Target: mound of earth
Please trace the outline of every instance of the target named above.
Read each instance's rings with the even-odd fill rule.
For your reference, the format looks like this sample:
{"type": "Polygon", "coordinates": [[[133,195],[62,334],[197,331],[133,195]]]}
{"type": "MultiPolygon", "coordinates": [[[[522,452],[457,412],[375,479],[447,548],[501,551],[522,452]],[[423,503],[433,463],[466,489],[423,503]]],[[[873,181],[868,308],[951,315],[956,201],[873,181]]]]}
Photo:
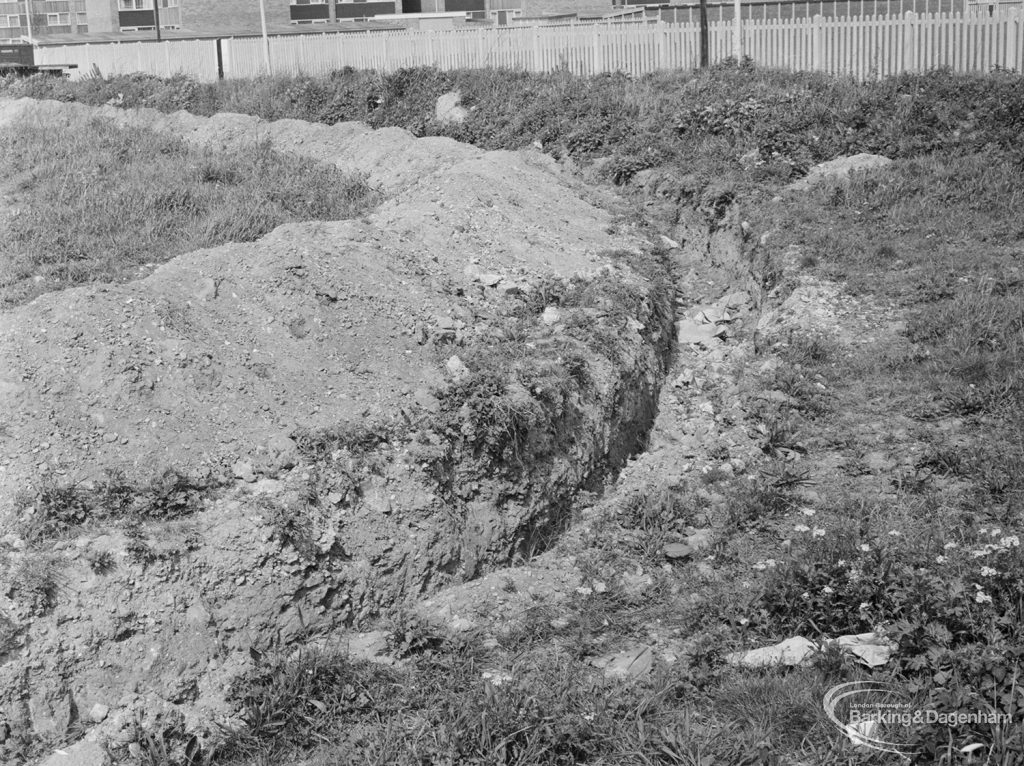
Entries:
{"type": "Polygon", "coordinates": [[[364,220],[285,225],[255,243],[228,245],[175,258],[138,282],[72,288],[0,314],[0,590],[0,729],[60,740],[74,720],[98,709],[99,732],[116,743],[131,741],[137,711],[180,711],[197,721],[225,712],[225,685],[250,663],[250,648],[358,624],[383,608],[471,577],[536,550],[563,521],[578,489],[597,486],[643,443],[653,418],[670,343],[672,289],[661,268],[641,269],[644,240],[615,226],[611,214],[548,160],[534,153],[484,152],[444,138],[416,139],[400,129],[371,130],[357,123],[328,126],[228,115],[206,118],[24,100],[0,103],[0,126],[26,113],[41,121],[61,121],[80,114],[171,132],[213,149],[270,140],[276,148],[365,173],[386,200],[364,220]]]}

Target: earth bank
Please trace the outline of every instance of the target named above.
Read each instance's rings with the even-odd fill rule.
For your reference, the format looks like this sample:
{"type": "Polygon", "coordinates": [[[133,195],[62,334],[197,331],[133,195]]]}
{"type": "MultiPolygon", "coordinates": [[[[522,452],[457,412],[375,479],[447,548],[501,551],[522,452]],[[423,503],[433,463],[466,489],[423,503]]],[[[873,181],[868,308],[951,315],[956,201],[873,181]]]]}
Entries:
{"type": "MultiPolygon", "coordinates": [[[[328,127],[231,115],[204,118],[22,100],[0,106],[0,125],[19,118],[68,121],[98,118],[176,132],[199,144],[224,147],[269,139],[278,148],[364,172],[387,200],[364,220],[283,226],[252,245],[229,245],[176,258],[139,281],[52,293],[0,317],[4,435],[0,474],[5,571],[2,705],[9,730],[60,739],[74,720],[102,719],[92,735],[127,741],[138,710],[184,712],[194,727],[225,709],[225,685],[251,663],[251,649],[360,625],[383,609],[541,552],[564,527],[579,490],[597,491],[646,442],[668,361],[673,321],[670,261],[637,230],[625,227],[552,161],[536,153],[483,152],[447,139],[415,139],[400,129],[373,130],[351,123],[328,127]],[[171,481],[175,519],[112,498],[112,489],[152,494],[159,481],[171,481]],[[53,498],[71,501],[82,512],[67,522],[53,498]],[[44,571],[56,587],[29,576],[44,571]]],[[[721,265],[746,280],[737,222],[730,218],[727,195],[691,189],[686,178],[651,178],[657,203],[687,210],[675,231],[701,253],[727,252],[721,265]],[[711,246],[724,237],[734,248],[711,246]]]]}

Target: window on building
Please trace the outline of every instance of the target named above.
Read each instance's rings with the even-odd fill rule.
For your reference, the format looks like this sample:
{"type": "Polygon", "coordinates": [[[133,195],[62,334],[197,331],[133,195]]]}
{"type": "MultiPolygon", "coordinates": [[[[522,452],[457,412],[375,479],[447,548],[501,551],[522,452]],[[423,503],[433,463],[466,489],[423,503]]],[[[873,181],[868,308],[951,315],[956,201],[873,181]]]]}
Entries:
{"type": "Polygon", "coordinates": [[[46,16],[48,26],[65,26],[70,24],[70,13],[48,13],[46,16]]]}
{"type": "Polygon", "coordinates": [[[6,18],[7,26],[13,28],[21,27],[20,16],[16,15],[8,15],[6,18]]]}
{"type": "Polygon", "coordinates": [[[77,24],[80,28],[88,24],[88,17],[87,13],[80,12],[76,14],[77,24]]]}

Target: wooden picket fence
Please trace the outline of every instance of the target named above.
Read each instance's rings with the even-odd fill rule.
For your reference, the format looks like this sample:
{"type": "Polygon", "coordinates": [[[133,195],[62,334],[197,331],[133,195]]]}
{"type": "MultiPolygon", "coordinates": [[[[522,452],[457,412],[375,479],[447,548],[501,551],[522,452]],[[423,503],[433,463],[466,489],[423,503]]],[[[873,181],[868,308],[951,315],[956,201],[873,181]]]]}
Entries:
{"type": "MultiPolygon", "coordinates": [[[[273,37],[269,42],[272,73],[322,75],[342,67],[391,71],[404,67],[429,66],[441,68],[508,68],[542,72],[561,69],[582,75],[621,71],[637,76],[660,70],[693,69],[699,65],[700,35],[698,25],[657,23],[646,25],[581,24],[577,25],[329,34],[273,37]]],[[[795,71],[819,71],[862,80],[940,68],[961,72],[1024,71],[1024,15],[1013,9],[990,16],[947,13],[863,17],[744,20],[742,28],[743,53],[761,67],[795,71]]],[[[142,71],[166,77],[179,71],[200,80],[259,77],[267,73],[262,39],[246,38],[54,46],[39,49],[41,63],[77,63],[76,77],[88,75],[94,66],[105,75],[142,71]]],[[[710,61],[715,64],[733,55],[733,22],[710,23],[710,61]]]]}

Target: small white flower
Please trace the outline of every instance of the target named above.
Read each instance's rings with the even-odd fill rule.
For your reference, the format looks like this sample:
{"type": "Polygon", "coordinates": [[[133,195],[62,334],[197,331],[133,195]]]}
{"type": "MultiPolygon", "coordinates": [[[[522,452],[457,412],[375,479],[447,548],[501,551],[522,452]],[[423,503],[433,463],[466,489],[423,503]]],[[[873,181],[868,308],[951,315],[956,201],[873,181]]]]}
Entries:
{"type": "Polygon", "coordinates": [[[834,593],[834,589],[827,585],[822,588],[822,593],[828,595],[830,595],[834,593]]]}
{"type": "Polygon", "coordinates": [[[816,510],[811,508],[802,508],[801,511],[803,515],[810,517],[816,515],[816,510]]]}
{"type": "Polygon", "coordinates": [[[982,548],[977,550],[973,550],[971,554],[973,558],[977,558],[985,556],[991,553],[994,549],[992,545],[988,544],[982,548]]]}
{"type": "Polygon", "coordinates": [[[826,530],[822,528],[815,528],[812,533],[812,537],[822,537],[826,534],[826,530]]]}
{"type": "Polygon", "coordinates": [[[1019,547],[1020,543],[1019,539],[1017,535],[1013,535],[1001,538],[999,542],[1000,547],[1004,548],[1015,547],[1019,547]]]}
{"type": "Polygon", "coordinates": [[[859,605],[858,610],[861,612],[865,612],[869,610],[871,606],[869,602],[863,602],[859,605]]]}
{"type": "Polygon", "coordinates": [[[863,552],[868,552],[872,549],[871,548],[868,544],[864,543],[859,546],[859,549],[863,552]]]}
{"type": "Polygon", "coordinates": [[[842,559],[841,559],[836,562],[837,566],[844,566],[847,564],[846,560],[842,559]]]}
{"type": "Polygon", "coordinates": [[[989,535],[993,537],[996,537],[1002,534],[1002,530],[998,528],[994,528],[989,531],[989,535]]]}
{"type": "Polygon", "coordinates": [[[801,594],[801,599],[806,600],[810,598],[810,596],[809,592],[803,592],[805,593],[801,594]]]}
{"type": "Polygon", "coordinates": [[[982,590],[977,590],[975,597],[975,601],[980,604],[992,602],[992,598],[982,590]]]}
{"type": "Polygon", "coordinates": [[[953,542],[948,542],[942,547],[946,550],[951,550],[957,547],[957,543],[953,542]]]}
{"type": "Polygon", "coordinates": [[[985,577],[989,577],[993,576],[997,574],[997,570],[993,568],[986,566],[982,566],[980,572],[981,576],[985,577]]]}
{"type": "Polygon", "coordinates": [[[799,533],[809,532],[811,528],[803,524],[799,524],[794,526],[793,530],[799,533]]]}
{"type": "Polygon", "coordinates": [[[887,533],[891,536],[896,537],[902,536],[901,532],[897,530],[891,530],[887,533]]]}
{"type": "Polygon", "coordinates": [[[938,564],[942,564],[946,563],[947,559],[944,555],[939,555],[935,557],[935,562],[938,564]]]}

